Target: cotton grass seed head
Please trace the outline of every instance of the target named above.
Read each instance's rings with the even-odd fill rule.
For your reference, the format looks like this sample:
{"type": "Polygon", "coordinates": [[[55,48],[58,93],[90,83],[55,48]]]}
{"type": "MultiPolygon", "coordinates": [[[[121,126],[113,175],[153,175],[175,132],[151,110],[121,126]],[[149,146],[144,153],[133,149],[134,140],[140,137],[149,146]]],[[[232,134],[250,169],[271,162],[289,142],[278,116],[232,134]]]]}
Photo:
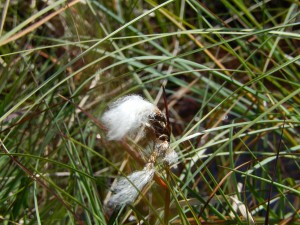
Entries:
{"type": "Polygon", "coordinates": [[[148,166],[148,165],[141,171],[137,171],[131,174],[126,178],[122,178],[120,179],[112,190],[113,194],[108,203],[108,207],[111,208],[115,208],[124,205],[132,203],[137,197],[140,191],[149,183],[150,183],[154,175],[155,170],[154,170],[153,166],[148,166]]]}
{"type": "Polygon", "coordinates": [[[151,103],[145,100],[141,97],[137,95],[130,95],[119,99],[110,105],[108,111],[105,112],[102,118],[102,121],[109,131],[107,135],[109,140],[120,140],[127,135],[132,137],[137,134],[140,130],[142,126],[148,122],[149,116],[153,115],[157,111],[159,111],[157,107],[151,103]]]}

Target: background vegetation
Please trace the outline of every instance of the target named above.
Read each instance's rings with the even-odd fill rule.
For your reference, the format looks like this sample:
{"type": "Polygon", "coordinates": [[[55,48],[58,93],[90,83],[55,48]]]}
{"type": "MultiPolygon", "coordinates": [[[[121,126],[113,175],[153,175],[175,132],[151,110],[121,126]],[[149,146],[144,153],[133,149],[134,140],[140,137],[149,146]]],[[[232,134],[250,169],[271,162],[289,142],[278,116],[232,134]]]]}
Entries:
{"type": "Polygon", "coordinates": [[[241,1],[237,0],[205,1],[188,0],[100,1],[59,0],[55,1],[15,1],[3,0],[0,4],[2,14],[0,30],[0,216],[1,224],[221,224],[251,224],[249,213],[246,219],[236,206],[245,207],[257,224],[299,224],[300,202],[300,154],[299,150],[300,92],[299,1],[241,1]],[[143,167],[131,157],[127,148],[139,151],[133,143],[124,144],[106,141],[100,118],[109,103],[121,96],[131,93],[138,93],[164,110],[161,85],[165,86],[173,131],[171,144],[179,156],[179,162],[171,168],[170,177],[166,178],[164,167],[158,168],[157,179],[143,191],[143,195],[133,204],[111,213],[106,211],[103,205],[113,180],[143,167]]]}

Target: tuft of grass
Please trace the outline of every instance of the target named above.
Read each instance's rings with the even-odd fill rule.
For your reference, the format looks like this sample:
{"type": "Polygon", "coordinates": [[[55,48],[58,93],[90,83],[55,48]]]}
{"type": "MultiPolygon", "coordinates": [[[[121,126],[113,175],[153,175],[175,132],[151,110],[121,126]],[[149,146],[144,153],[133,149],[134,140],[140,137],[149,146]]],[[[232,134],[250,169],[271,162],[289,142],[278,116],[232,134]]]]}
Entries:
{"type": "Polygon", "coordinates": [[[299,179],[300,159],[299,148],[300,103],[299,6],[298,1],[211,1],[181,0],[157,1],[153,0],[129,1],[60,0],[56,1],[5,1],[0,4],[1,16],[0,30],[0,224],[224,224],[300,224],[300,183],[299,179]],[[165,88],[172,131],[171,146],[179,154],[179,163],[169,168],[159,165],[153,182],[143,190],[134,204],[117,209],[111,214],[107,212],[104,203],[109,196],[110,187],[116,178],[127,175],[143,166],[142,150],[132,141],[108,142],[100,119],[109,104],[117,98],[131,93],[140,94],[164,110],[162,84],[165,88]]]}

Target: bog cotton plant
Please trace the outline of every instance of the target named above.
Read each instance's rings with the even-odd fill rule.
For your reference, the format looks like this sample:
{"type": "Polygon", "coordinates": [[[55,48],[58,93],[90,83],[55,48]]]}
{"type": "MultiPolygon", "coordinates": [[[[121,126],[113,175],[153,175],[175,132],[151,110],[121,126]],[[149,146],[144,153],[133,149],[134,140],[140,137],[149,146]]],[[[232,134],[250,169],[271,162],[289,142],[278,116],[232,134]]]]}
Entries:
{"type": "Polygon", "coordinates": [[[110,105],[108,110],[103,114],[102,121],[108,130],[107,137],[110,140],[115,140],[117,141],[129,137],[137,140],[143,140],[145,149],[147,153],[145,157],[147,161],[143,170],[134,172],[127,177],[120,179],[112,188],[113,195],[106,205],[110,208],[114,208],[131,203],[136,199],[139,193],[152,179],[154,175],[156,162],[161,161],[169,165],[177,162],[177,153],[169,147],[170,135],[167,122],[166,117],[156,106],[137,95],[130,95],[119,99],[110,105]]]}

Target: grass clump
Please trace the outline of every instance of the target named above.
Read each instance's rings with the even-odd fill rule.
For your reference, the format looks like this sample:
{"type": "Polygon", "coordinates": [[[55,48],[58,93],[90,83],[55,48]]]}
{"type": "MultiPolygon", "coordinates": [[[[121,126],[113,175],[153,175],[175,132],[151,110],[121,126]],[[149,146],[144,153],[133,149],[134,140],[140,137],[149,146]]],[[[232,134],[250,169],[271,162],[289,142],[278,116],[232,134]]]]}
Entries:
{"type": "Polygon", "coordinates": [[[300,91],[299,54],[299,5],[297,1],[193,1],[99,1],[59,0],[55,1],[3,1],[0,5],[2,14],[0,26],[0,150],[0,221],[4,224],[211,224],[299,224],[300,195],[299,186],[299,95],[300,91]],[[120,97],[130,94],[139,94],[162,110],[166,111],[162,86],[166,89],[167,106],[172,132],[170,138],[170,148],[178,153],[178,162],[169,166],[159,163],[152,181],[144,188],[133,203],[108,213],[103,202],[108,201],[110,186],[119,178],[143,169],[143,148],[133,140],[107,141],[106,130],[100,119],[110,104],[120,97]]]}

